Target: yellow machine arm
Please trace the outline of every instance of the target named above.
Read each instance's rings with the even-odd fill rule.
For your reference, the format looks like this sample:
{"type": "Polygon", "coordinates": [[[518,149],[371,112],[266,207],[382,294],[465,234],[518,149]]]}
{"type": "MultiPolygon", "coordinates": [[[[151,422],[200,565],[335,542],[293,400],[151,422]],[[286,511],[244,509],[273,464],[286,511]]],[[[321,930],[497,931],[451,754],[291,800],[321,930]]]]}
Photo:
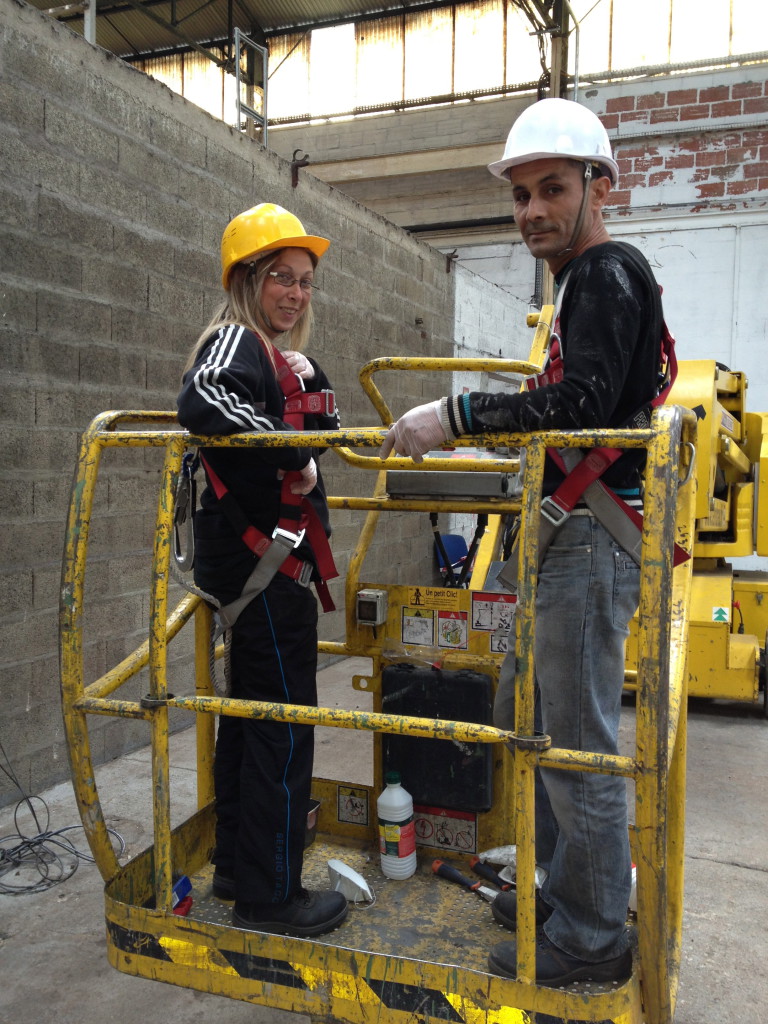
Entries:
{"type": "MultiPolygon", "coordinates": [[[[666,402],[692,409],[697,417],[696,440],[696,494],[688,662],[690,696],[757,702],[762,698],[766,711],[765,654],[768,629],[768,571],[733,568],[730,559],[768,555],[768,413],[746,412],[748,381],[743,373],[729,370],[713,360],[680,361],[677,379],[666,402]]],[[[635,658],[633,637],[627,652],[630,670],[635,658]]]]}

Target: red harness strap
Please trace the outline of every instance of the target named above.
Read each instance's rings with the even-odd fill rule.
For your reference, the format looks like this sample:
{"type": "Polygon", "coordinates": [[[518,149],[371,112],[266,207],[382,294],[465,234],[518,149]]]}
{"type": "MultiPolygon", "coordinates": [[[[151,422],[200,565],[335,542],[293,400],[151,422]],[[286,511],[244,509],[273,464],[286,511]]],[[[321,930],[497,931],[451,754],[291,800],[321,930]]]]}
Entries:
{"type": "MultiPolygon", "coordinates": [[[[283,479],[281,493],[281,512],[277,529],[285,529],[285,520],[294,520],[300,511],[299,529],[306,530],[317,564],[319,579],[316,586],[324,611],[336,610],[327,586],[327,580],[338,576],[329,543],[315,509],[305,496],[293,494],[290,488],[291,483],[301,479],[301,472],[295,471],[286,473],[283,479]]],[[[335,394],[330,390],[308,393],[303,390],[301,378],[292,371],[281,352],[273,348],[277,379],[284,396],[283,420],[297,431],[303,429],[305,413],[332,415],[335,410],[335,394]]]]}
{"type": "MultiPolygon", "coordinates": [[[[623,453],[622,449],[598,446],[589,450],[582,460],[569,472],[558,450],[550,448],[546,452],[563,474],[565,478],[552,494],[543,500],[548,517],[556,522],[565,520],[590,484],[597,481],[603,490],[640,531],[644,522],[642,514],[626,502],[610,488],[599,482],[599,478],[623,453]]],[[[663,320],[660,347],[660,382],[657,394],[649,404],[650,410],[664,403],[677,375],[677,365],[673,336],[663,320]]],[[[564,368],[559,339],[559,314],[555,322],[547,364],[542,373],[529,378],[524,382],[529,391],[545,385],[559,383],[564,378],[564,368]]],[[[690,558],[690,554],[675,543],[673,560],[675,567],[690,558]]],[[[650,416],[643,410],[632,418],[633,426],[649,426],[650,416]]]]}

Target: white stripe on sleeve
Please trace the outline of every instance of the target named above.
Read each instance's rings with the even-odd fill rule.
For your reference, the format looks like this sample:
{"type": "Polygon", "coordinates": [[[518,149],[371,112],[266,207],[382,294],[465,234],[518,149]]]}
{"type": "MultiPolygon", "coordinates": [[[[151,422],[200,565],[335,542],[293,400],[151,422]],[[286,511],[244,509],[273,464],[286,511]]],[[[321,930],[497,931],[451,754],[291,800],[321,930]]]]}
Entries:
{"type": "Polygon", "coordinates": [[[214,407],[224,416],[243,430],[267,431],[274,428],[268,417],[260,416],[255,407],[227,389],[219,380],[222,370],[228,368],[236,352],[245,328],[239,325],[233,324],[219,330],[216,338],[210,347],[206,360],[196,371],[194,379],[195,389],[206,402],[214,407]]]}

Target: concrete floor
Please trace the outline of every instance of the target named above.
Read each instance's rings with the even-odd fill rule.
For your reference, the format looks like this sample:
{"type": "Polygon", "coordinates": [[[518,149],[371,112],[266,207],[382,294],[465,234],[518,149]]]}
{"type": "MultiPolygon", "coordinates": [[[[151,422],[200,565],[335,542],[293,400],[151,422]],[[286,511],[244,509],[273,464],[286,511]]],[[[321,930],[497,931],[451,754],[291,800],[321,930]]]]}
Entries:
{"type": "MultiPolygon", "coordinates": [[[[768,819],[764,810],[768,788],[768,723],[756,709],[693,701],[690,707],[684,924],[681,980],[675,1024],[764,1024],[768,1002],[768,928],[768,819]]],[[[0,1024],[149,1024],[204,1024],[298,1024],[308,1017],[124,975],[112,969],[106,960],[101,879],[93,865],[81,860],[73,876],[41,893],[0,898],[0,1024]]],[[[146,748],[98,769],[97,778],[108,822],[125,840],[126,859],[147,846],[152,837],[147,812],[151,754],[146,748]]],[[[319,728],[317,735],[316,775],[362,781],[359,766],[370,762],[370,735],[319,728]]],[[[186,819],[195,801],[194,729],[173,735],[171,749],[174,824],[186,819]]],[[[353,660],[333,666],[320,674],[321,705],[365,708],[367,696],[350,690],[351,673],[367,668],[367,662],[353,660]]],[[[70,784],[62,784],[43,794],[49,819],[39,800],[34,802],[41,828],[52,832],[80,824],[70,784]]],[[[38,833],[28,811],[0,810],[0,836],[38,833]]],[[[81,829],[66,832],[80,850],[88,852],[81,829]]],[[[624,732],[632,731],[634,711],[626,707],[624,732]]],[[[7,874],[0,882],[19,882],[7,874]]]]}

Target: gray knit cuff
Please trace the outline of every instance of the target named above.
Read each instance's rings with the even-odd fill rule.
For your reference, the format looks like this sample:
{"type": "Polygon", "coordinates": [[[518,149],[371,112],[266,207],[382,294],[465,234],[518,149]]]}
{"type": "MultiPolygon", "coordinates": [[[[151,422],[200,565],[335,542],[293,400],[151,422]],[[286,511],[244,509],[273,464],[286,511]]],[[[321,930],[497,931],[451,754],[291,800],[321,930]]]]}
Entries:
{"type": "Polygon", "coordinates": [[[448,441],[457,439],[457,435],[452,428],[448,410],[449,397],[444,397],[439,400],[439,416],[441,425],[448,441]]]}

